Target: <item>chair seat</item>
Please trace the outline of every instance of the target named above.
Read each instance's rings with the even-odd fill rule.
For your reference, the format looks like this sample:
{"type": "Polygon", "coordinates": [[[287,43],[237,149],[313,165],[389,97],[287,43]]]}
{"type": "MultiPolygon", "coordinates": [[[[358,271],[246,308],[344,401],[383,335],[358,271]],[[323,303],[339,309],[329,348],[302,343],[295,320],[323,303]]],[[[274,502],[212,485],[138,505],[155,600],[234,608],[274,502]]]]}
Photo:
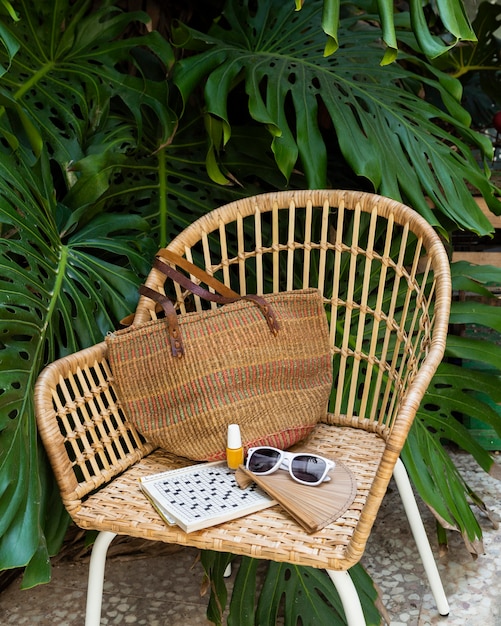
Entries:
{"type": "MultiPolygon", "coordinates": [[[[319,424],[301,447],[339,460],[352,470],[357,482],[357,493],[354,501],[340,518],[317,533],[309,535],[278,505],[250,515],[200,531],[186,533],[176,526],[168,526],[158,514],[142,492],[138,482],[140,477],[154,473],[186,466],[190,462],[157,449],[86,500],[78,511],[73,513],[74,521],[83,528],[105,531],[207,549],[328,569],[347,569],[353,560],[347,557],[347,548],[350,543],[386,443],[379,435],[355,428],[319,424]]],[[[357,551],[363,552],[364,546],[358,546],[357,551]]]]}

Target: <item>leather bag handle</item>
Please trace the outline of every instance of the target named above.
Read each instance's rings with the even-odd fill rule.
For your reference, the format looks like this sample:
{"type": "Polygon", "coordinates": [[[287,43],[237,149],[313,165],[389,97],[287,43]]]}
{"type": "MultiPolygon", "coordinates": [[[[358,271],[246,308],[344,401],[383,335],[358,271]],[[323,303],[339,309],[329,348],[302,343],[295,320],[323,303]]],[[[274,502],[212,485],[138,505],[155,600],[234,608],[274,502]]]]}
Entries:
{"type": "MultiPolygon", "coordinates": [[[[154,262],[154,267],[166,276],[187,290],[203,299],[220,304],[227,304],[243,300],[251,301],[261,310],[273,335],[277,335],[280,325],[273,310],[264,297],[252,294],[243,296],[232,290],[202,269],[190,262],[185,258],[169,250],[164,249],[159,252],[154,262]],[[170,265],[164,262],[163,259],[180,267],[206,284],[213,289],[215,293],[208,290],[193,281],[170,265]]],[[[184,349],[178,323],[176,310],[171,300],[166,296],[142,284],[139,289],[141,294],[152,299],[160,305],[164,311],[168,326],[171,348],[173,356],[180,357],[184,354],[184,349]]]]}
{"type": "MultiPolygon", "coordinates": [[[[232,297],[236,299],[235,301],[241,298],[241,294],[231,289],[204,270],[198,266],[192,263],[180,255],[167,249],[162,249],[157,253],[156,260],[165,260],[183,269],[220,294],[227,297],[232,297]]],[[[157,268],[161,270],[162,272],[162,268],[157,268]]]]}

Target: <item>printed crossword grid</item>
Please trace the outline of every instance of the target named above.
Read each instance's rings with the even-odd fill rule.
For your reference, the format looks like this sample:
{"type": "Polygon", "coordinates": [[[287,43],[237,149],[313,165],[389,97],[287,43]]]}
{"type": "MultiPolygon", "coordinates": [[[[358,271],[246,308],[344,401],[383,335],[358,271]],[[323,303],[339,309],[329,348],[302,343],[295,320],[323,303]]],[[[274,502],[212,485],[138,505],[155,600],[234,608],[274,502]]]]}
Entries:
{"type": "Polygon", "coordinates": [[[262,503],[264,498],[270,500],[253,484],[245,490],[240,489],[235,481],[234,472],[230,471],[225,464],[220,467],[216,466],[208,467],[201,466],[199,469],[172,475],[158,481],[155,486],[163,497],[166,508],[182,519],[187,523],[205,518],[228,513],[233,510],[251,505],[262,503]]]}

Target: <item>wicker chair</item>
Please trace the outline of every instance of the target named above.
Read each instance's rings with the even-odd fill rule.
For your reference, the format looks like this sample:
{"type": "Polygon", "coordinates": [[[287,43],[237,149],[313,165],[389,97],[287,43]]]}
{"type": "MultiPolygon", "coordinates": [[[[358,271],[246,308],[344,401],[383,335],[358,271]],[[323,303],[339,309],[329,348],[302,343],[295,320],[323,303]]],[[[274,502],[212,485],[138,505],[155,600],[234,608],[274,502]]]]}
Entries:
{"type": "MultiPolygon", "coordinates": [[[[165,525],[137,486],[139,476],[186,465],[188,461],[172,456],[144,441],[128,421],[114,392],[104,342],[54,362],[41,373],[35,394],[38,425],[66,507],[75,523],[83,529],[99,530],[90,565],[86,625],[99,625],[106,554],[110,542],[118,534],[326,569],[340,594],[349,625],[365,624],[358,596],[347,570],[361,559],[389,481],[394,475],[440,614],[448,615],[449,607],[400,454],[421,399],[444,353],[451,291],[448,258],[438,236],[424,219],[404,205],[377,195],[349,191],[296,191],[260,195],[228,204],[198,219],[170,243],[169,248],[202,266],[240,293],[268,293],[306,286],[319,288],[323,294],[329,322],[335,376],[329,412],[308,440],[308,448],[340,459],[357,477],[357,496],[341,518],[313,536],[305,533],[278,505],[235,521],[188,534],[165,525]]],[[[156,317],[153,302],[141,297],[133,322],[138,324],[156,317]]],[[[145,284],[162,291],[165,277],[153,268],[145,284]]],[[[180,307],[184,311],[183,293],[177,293],[180,307]]]]}

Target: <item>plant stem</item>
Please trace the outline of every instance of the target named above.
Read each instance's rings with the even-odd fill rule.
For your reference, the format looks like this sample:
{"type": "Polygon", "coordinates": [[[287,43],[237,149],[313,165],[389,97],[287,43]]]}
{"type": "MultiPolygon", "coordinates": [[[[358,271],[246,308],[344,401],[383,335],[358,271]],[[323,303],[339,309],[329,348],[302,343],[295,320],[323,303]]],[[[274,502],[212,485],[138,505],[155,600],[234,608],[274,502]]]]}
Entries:
{"type": "Polygon", "coordinates": [[[165,150],[160,150],[158,153],[158,161],[159,173],[158,177],[159,181],[159,209],[160,247],[165,247],[167,244],[167,217],[168,213],[167,206],[167,188],[166,161],[165,150]]]}
{"type": "MultiPolygon", "coordinates": [[[[51,61],[41,67],[38,71],[33,74],[31,78],[22,84],[19,88],[14,94],[14,100],[17,102],[23,97],[26,92],[39,82],[41,78],[45,76],[55,66],[55,62],[51,61]]],[[[0,118],[4,115],[5,111],[5,107],[0,105],[0,118]]]]}
{"type": "MultiPolygon", "coordinates": [[[[66,275],[66,268],[68,260],[68,248],[64,245],[60,245],[60,258],[57,272],[49,308],[48,310],[43,329],[44,334],[52,318],[53,312],[59,305],[59,300],[57,296],[61,290],[61,287],[66,275]]],[[[43,345],[41,341],[39,345],[43,345]]]]}
{"type": "Polygon", "coordinates": [[[39,82],[47,73],[53,69],[55,65],[55,61],[48,61],[45,65],[41,66],[39,70],[32,75],[32,77],[22,84],[20,88],[15,92],[14,97],[18,101],[31,87],[39,82]]]}

